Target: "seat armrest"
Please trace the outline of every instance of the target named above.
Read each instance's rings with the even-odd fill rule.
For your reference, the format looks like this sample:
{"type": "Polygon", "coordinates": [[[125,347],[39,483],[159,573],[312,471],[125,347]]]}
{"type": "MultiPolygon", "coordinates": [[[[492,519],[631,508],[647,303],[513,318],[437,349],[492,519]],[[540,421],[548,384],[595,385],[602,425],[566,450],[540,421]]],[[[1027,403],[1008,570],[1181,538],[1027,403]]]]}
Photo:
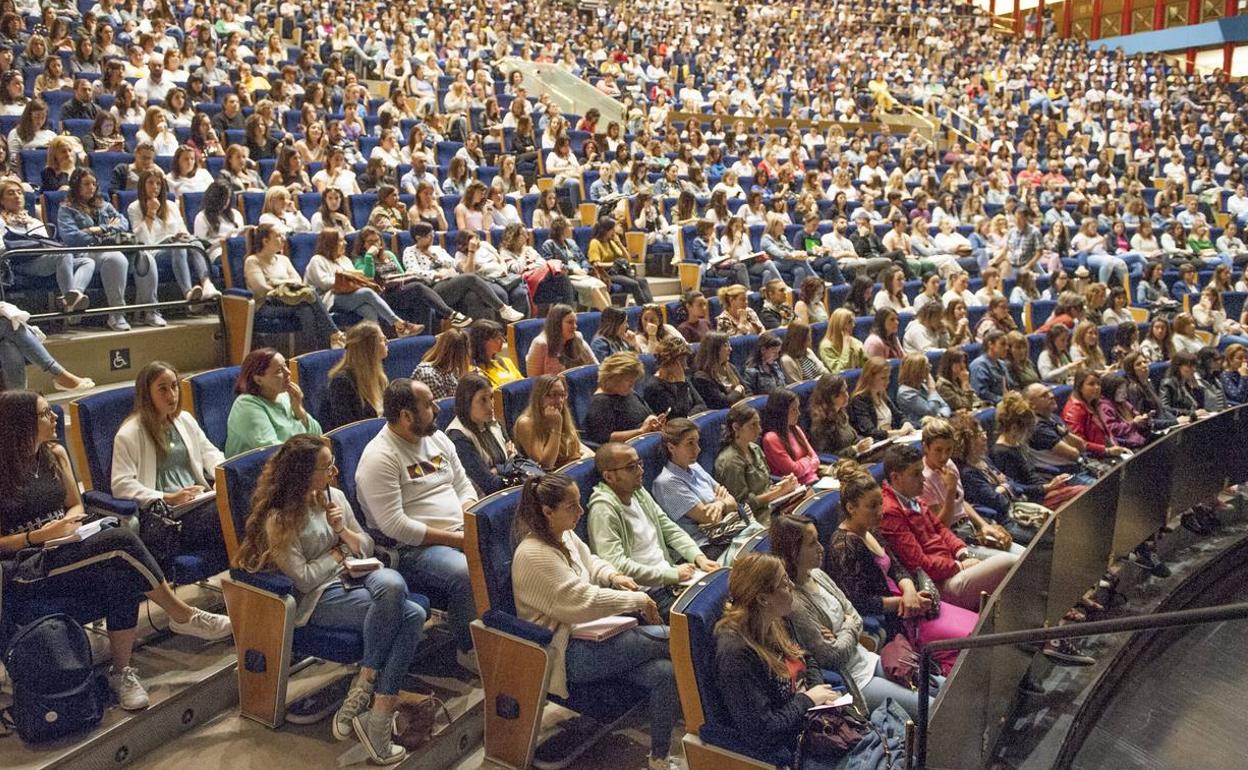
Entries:
{"type": "Polygon", "coordinates": [[[109,514],[124,517],[130,517],[137,516],[140,508],[136,500],[117,498],[102,492],[93,490],[83,494],[83,503],[88,508],[93,508],[102,510],[109,514]]]}
{"type": "Polygon", "coordinates": [[[235,568],[230,570],[230,575],[233,580],[280,596],[293,595],[294,587],[293,582],[289,577],[278,571],[274,570],[253,573],[242,569],[235,568]]]}
{"type": "Polygon", "coordinates": [[[524,639],[544,647],[550,644],[554,635],[552,631],[542,626],[521,619],[513,615],[496,610],[488,610],[481,619],[486,627],[524,639]]]}
{"type": "Polygon", "coordinates": [[[253,296],[252,292],[246,289],[236,288],[227,288],[222,291],[223,296],[233,296],[245,298],[252,298],[253,296]]]}

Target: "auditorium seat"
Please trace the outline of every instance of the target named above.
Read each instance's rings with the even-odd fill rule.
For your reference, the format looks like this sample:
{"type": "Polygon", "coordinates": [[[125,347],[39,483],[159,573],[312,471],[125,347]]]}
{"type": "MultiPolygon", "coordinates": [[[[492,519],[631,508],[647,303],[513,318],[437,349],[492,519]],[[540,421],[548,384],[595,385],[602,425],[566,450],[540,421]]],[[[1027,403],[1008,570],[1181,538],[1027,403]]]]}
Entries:
{"type": "Polygon", "coordinates": [[[591,399],[598,385],[598,368],[595,364],[566,369],[563,373],[568,392],[568,403],[576,425],[583,433],[585,429],[585,419],[587,415],[591,399]]]}
{"type": "Polygon", "coordinates": [[[698,427],[700,451],[698,462],[708,473],[714,475],[714,462],[720,450],[728,409],[706,411],[693,416],[691,420],[698,427]]]}
{"type": "Polygon", "coordinates": [[[228,430],[228,418],[235,397],[234,385],[239,373],[239,367],[233,366],[206,371],[183,379],[181,383],[181,407],[194,415],[210,441],[218,447],[225,447],[228,430]]]}
{"type": "Polygon", "coordinates": [[[380,417],[353,423],[343,426],[327,433],[338,469],[338,485],[348,500],[361,526],[367,526],[364,514],[356,494],[355,477],[361,454],[366,446],[385,426],[385,420],[380,417]]]}

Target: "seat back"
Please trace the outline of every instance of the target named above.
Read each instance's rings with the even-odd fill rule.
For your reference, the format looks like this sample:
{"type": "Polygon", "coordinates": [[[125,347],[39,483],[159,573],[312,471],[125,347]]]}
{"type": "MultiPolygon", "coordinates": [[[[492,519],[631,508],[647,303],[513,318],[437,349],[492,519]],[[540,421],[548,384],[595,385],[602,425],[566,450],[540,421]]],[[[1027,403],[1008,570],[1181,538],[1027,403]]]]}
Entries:
{"type": "Polygon", "coordinates": [[[584,430],[585,420],[592,397],[598,383],[598,365],[593,364],[572,368],[564,371],[564,375],[568,394],[568,402],[575,422],[579,429],[584,430]]]}
{"type": "Polygon", "coordinates": [[[465,515],[467,529],[476,533],[476,547],[466,546],[474,597],[479,614],[489,609],[515,615],[515,608],[511,577],[511,569],[514,553],[512,534],[513,515],[520,498],[521,488],[511,488],[494,493],[477,502],[465,515]]]}
{"type": "Polygon", "coordinates": [[[759,335],[741,335],[731,337],[730,362],[740,373],[744,373],[747,361],[758,345],[759,335]]]}
{"type": "Polygon", "coordinates": [[[227,553],[232,564],[245,532],[245,528],[257,482],[267,460],[281,448],[276,445],[254,449],[231,458],[216,467],[217,508],[227,553]]]}
{"type": "Polygon", "coordinates": [[[528,377],[526,361],[527,354],[532,342],[543,330],[545,319],[525,319],[511,324],[508,328],[508,341],[511,354],[515,360],[521,373],[528,377]]]}
{"type": "Polygon", "coordinates": [[[454,418],[455,399],[453,396],[437,400],[435,403],[437,410],[435,421],[438,430],[445,431],[454,418]]]}
{"type": "Polygon", "coordinates": [[[329,372],[343,357],[344,351],[340,349],[329,349],[307,353],[296,357],[291,360],[292,379],[296,381],[303,393],[305,409],[319,421],[323,421],[325,411],[323,402],[328,388],[329,372]]]}
{"type": "Polygon", "coordinates": [[[361,526],[366,526],[364,513],[358,502],[355,478],[361,455],[366,445],[384,428],[385,421],[382,417],[348,424],[326,434],[329,439],[339,474],[338,485],[351,505],[361,526]]]}
{"type": "Polygon", "coordinates": [[[383,368],[390,379],[410,376],[423,357],[434,345],[436,339],[432,334],[415,336],[401,337],[388,342],[388,354],[383,364],[383,368]]]}
{"type": "Polygon", "coordinates": [[[715,682],[715,664],[716,642],[713,629],[721,617],[728,594],[728,586],[731,569],[724,569],[713,572],[685,591],[671,612],[671,643],[672,657],[686,729],[690,733],[699,734],[705,724],[728,726],[729,719],[715,682]]]}
{"type": "Polygon", "coordinates": [[[85,489],[111,494],[111,483],[113,440],[125,419],[134,407],[134,387],[119,388],[83,397],[72,402],[69,439],[79,462],[79,469],[85,489]]]}
{"type": "Polygon", "coordinates": [[[227,439],[229,414],[235,399],[234,385],[239,373],[238,365],[206,371],[182,380],[182,408],[193,413],[208,438],[215,446],[224,447],[227,439]]]}
{"type": "Polygon", "coordinates": [[[516,420],[527,406],[529,402],[533,384],[533,379],[524,379],[504,384],[498,389],[501,399],[502,407],[500,416],[503,424],[514,430],[516,420]]]}
{"type": "Polygon", "coordinates": [[[709,473],[714,474],[714,463],[719,452],[728,410],[720,409],[701,413],[692,417],[692,421],[698,428],[699,432],[700,452],[697,462],[709,473]]]}
{"type": "Polygon", "coordinates": [[[815,523],[821,542],[826,543],[829,539],[839,524],[840,510],[839,492],[834,491],[825,491],[808,500],[798,507],[794,512],[809,517],[815,523]]]}
{"type": "Polygon", "coordinates": [[[666,465],[668,458],[659,433],[655,432],[642,435],[629,440],[628,444],[636,450],[643,467],[643,485],[648,490],[652,488],[656,478],[666,465]]]}

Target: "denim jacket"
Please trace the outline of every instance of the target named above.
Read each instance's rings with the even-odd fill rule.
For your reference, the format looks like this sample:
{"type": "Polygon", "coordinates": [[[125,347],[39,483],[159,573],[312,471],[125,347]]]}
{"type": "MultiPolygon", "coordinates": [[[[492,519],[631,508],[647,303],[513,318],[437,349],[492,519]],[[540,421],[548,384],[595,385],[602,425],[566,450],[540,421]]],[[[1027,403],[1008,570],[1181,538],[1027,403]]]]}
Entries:
{"type": "Polygon", "coordinates": [[[99,236],[85,232],[89,227],[102,226],[117,232],[129,232],[129,222],[109,203],[105,200],[93,215],[69,205],[61,205],[58,210],[57,221],[57,229],[60,240],[70,246],[90,246],[99,244],[99,236]]]}

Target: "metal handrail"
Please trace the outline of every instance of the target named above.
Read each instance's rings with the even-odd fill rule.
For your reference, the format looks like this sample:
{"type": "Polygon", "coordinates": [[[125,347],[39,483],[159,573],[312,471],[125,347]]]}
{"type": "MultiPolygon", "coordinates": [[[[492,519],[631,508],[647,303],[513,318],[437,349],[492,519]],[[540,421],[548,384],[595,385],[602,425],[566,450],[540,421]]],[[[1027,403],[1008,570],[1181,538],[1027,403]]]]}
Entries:
{"type": "Polygon", "coordinates": [[[1248,619],[1248,603],[1235,603],[1213,607],[1183,610],[1059,626],[996,633],[973,637],[940,640],[925,644],[920,652],[916,751],[914,755],[917,768],[926,768],[926,760],[931,668],[933,664],[931,653],[940,651],[970,649],[1095,636],[1145,630],[1153,630],[1204,624],[1223,621],[1248,619]]]}
{"type": "MultiPolygon", "coordinates": [[[[114,252],[133,253],[156,251],[167,249],[184,249],[202,254],[207,264],[211,264],[207,250],[199,240],[177,241],[155,244],[98,245],[90,246],[45,246],[11,249],[0,253],[0,262],[12,262],[14,257],[34,256],[59,253],[82,254],[114,252]]],[[[210,299],[193,302],[183,299],[152,303],[111,306],[71,312],[60,311],[35,315],[29,319],[33,322],[83,316],[95,316],[128,312],[139,312],[184,307],[194,304],[215,304],[217,300],[210,299]]],[[[5,288],[0,283],[0,301],[5,299],[5,288]]]]}

